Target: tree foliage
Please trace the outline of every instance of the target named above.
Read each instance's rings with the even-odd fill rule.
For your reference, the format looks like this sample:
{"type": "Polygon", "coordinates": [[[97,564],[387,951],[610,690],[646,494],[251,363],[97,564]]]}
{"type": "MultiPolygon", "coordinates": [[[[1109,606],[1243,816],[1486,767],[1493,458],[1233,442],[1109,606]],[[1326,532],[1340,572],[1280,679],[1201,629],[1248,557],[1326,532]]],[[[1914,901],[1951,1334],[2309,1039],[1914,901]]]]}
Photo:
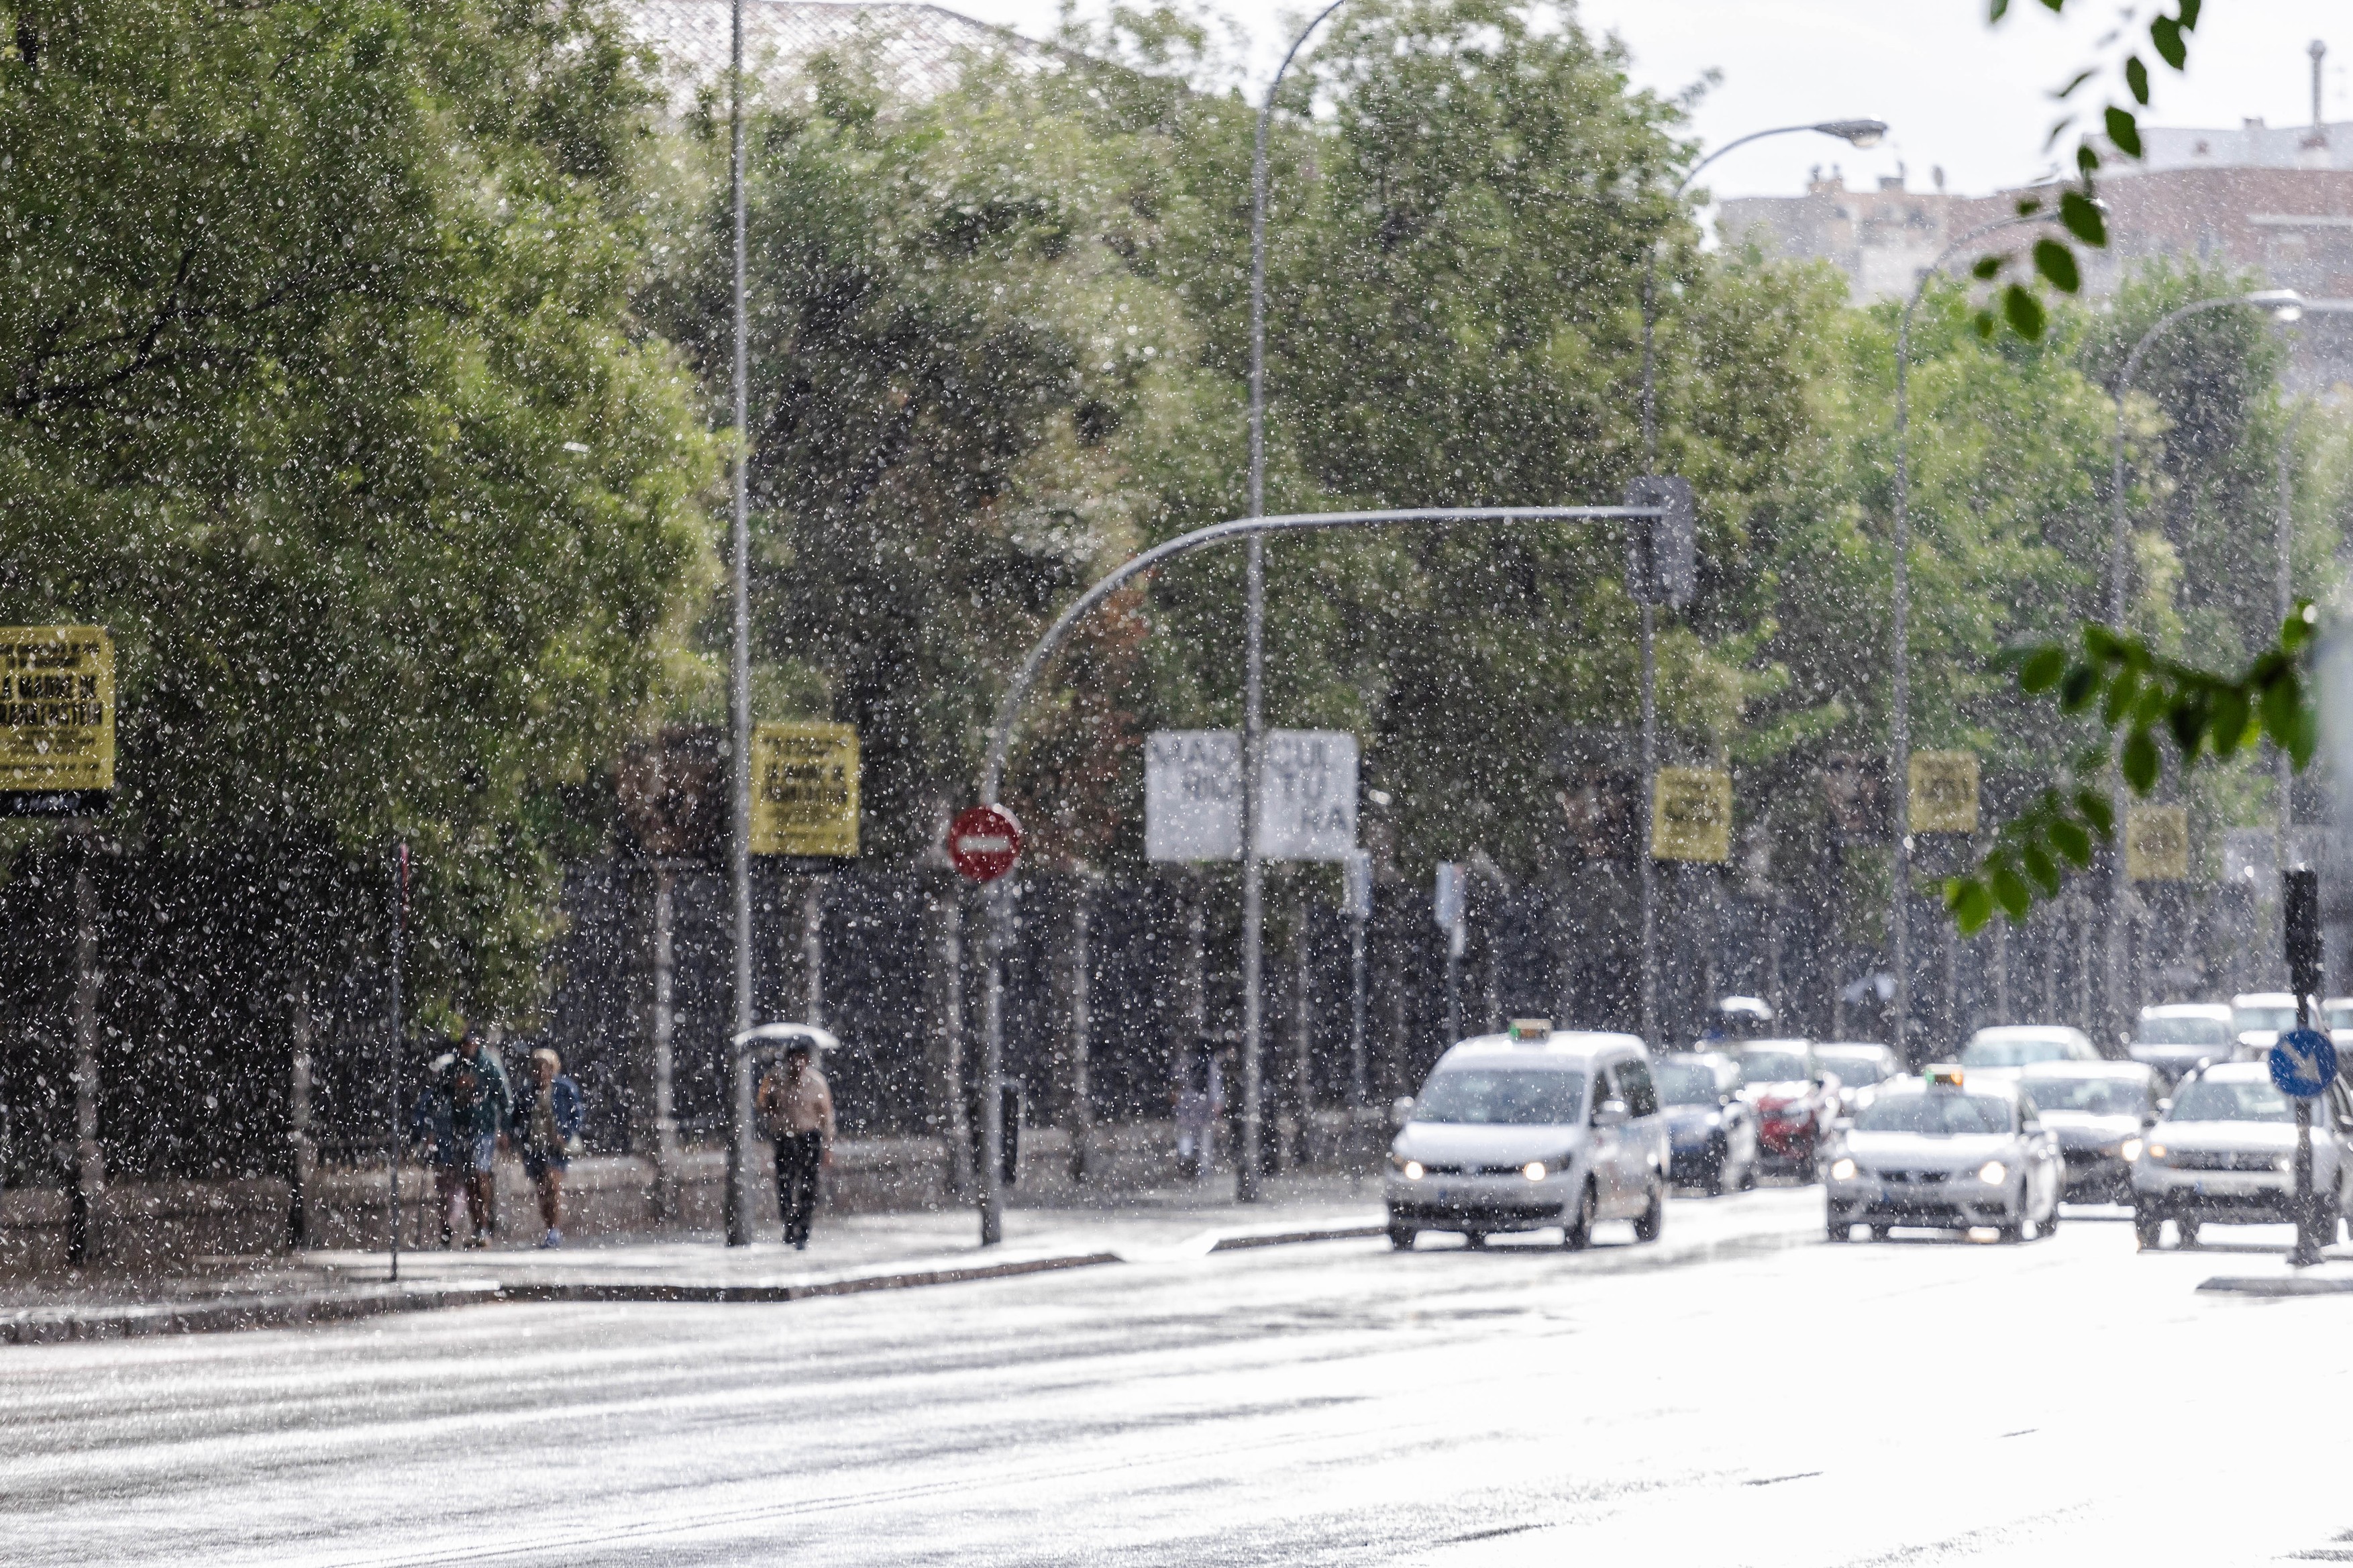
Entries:
{"type": "MultiPolygon", "coordinates": [[[[1,300],[0,574],[10,620],[109,623],[121,652],[121,808],[108,830],[132,849],[304,845],[329,856],[313,885],[275,889],[296,905],[326,898],[346,862],[414,843],[420,994],[479,1012],[527,1011],[552,911],[568,791],[596,775],[661,686],[685,608],[707,577],[708,542],[696,495],[711,471],[685,377],[627,306],[642,268],[647,86],[614,24],[591,9],[482,0],[419,5],[362,0],[223,7],[202,0],[24,0],[8,6],[0,97],[0,234],[14,276],[1,300]]],[[[360,910],[312,909],[321,922],[346,927],[360,910]]]]}

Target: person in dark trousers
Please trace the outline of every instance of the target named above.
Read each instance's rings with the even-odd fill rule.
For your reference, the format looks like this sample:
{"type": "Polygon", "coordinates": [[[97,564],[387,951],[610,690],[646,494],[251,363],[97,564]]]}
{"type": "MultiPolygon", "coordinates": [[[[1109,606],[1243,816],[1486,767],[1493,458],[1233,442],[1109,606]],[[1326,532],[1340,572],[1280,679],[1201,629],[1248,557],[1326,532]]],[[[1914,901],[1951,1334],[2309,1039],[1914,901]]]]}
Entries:
{"type": "Polygon", "coordinates": [[[427,1082],[419,1089],[411,1115],[410,1134],[412,1142],[427,1146],[425,1152],[431,1171],[438,1214],[439,1243],[446,1249],[453,1245],[452,1212],[463,1189],[465,1173],[459,1163],[451,1108],[441,1086],[443,1076],[455,1058],[454,1050],[437,1058],[429,1064],[427,1082]]]}
{"type": "Polygon", "coordinates": [[[465,1245],[470,1248],[488,1247],[495,1232],[495,1156],[512,1113],[512,1096],[502,1067],[480,1029],[468,1026],[434,1085],[449,1107],[456,1154],[455,1168],[461,1173],[472,1233],[465,1245]]]}
{"type": "Polygon", "coordinates": [[[810,1043],[797,1039],[786,1047],[782,1065],[764,1077],[757,1092],[757,1107],[763,1128],[774,1141],[779,1204],[786,1244],[798,1249],[807,1248],[821,1171],[830,1167],[837,1123],[829,1087],[814,1060],[810,1043]]]}
{"type": "Polygon", "coordinates": [[[544,1230],[537,1246],[547,1249],[562,1246],[562,1193],[570,1154],[576,1151],[585,1116],[585,1102],[575,1082],[561,1070],[561,1058],[553,1048],[540,1047],[532,1052],[531,1069],[519,1086],[511,1123],[511,1134],[537,1193],[544,1230]]]}

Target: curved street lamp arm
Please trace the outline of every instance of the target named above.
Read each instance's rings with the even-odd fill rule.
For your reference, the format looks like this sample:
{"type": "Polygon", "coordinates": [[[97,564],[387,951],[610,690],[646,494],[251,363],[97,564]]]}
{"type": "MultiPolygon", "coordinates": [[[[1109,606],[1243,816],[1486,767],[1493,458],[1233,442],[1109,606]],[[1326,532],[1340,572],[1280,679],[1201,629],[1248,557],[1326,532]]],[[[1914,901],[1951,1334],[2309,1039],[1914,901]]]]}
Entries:
{"type": "Polygon", "coordinates": [[[1271,533],[1410,523],[1502,524],[1536,521],[1651,520],[1662,514],[1657,507],[1579,507],[1447,508],[1298,514],[1234,520],[1198,529],[1141,552],[1111,572],[1064,609],[1026,657],[999,704],[984,767],[981,797],[986,804],[997,804],[1015,725],[1038,675],[1079,622],[1126,583],[1177,556],[1231,539],[1271,533]]]}

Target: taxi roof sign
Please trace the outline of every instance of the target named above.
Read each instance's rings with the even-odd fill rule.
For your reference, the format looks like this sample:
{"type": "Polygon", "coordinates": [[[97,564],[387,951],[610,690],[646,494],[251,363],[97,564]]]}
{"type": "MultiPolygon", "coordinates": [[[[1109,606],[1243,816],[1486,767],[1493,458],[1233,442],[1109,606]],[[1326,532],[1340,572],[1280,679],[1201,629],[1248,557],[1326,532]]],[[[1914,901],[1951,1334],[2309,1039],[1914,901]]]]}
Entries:
{"type": "Polygon", "coordinates": [[[1923,1075],[1926,1083],[1931,1087],[1961,1088],[1964,1084],[1964,1071],[1957,1064],[1936,1064],[1926,1068],[1923,1075]]]}
{"type": "Polygon", "coordinates": [[[1509,1024],[1508,1037],[1514,1042],[1547,1041],[1553,1031],[1551,1020],[1547,1018],[1515,1018],[1509,1024]]]}

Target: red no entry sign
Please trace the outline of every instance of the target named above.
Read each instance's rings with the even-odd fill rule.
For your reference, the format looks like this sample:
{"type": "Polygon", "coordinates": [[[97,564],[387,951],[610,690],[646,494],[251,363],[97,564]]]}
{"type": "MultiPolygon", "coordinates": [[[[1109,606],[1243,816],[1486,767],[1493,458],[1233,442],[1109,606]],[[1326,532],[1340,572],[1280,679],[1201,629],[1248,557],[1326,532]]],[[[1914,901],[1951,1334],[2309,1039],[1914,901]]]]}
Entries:
{"type": "Polygon", "coordinates": [[[1018,860],[1023,839],[1021,827],[1012,813],[1001,805],[987,805],[972,806],[959,814],[951,825],[946,844],[954,868],[967,879],[983,884],[1005,875],[1018,860]]]}

